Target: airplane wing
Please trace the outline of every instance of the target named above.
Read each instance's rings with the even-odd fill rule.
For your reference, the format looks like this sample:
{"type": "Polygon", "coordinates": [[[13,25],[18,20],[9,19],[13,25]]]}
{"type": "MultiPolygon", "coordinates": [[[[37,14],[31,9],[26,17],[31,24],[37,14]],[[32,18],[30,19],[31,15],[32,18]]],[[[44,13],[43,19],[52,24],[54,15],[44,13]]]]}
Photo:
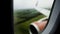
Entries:
{"type": "Polygon", "coordinates": [[[54,0],[36,0],[36,3],[34,8],[41,13],[46,16],[49,17],[50,11],[51,10],[47,10],[50,9],[51,9],[52,5],[54,0]],[[47,9],[46,9],[46,8],[47,8],[47,9]]]}
{"type": "Polygon", "coordinates": [[[49,17],[50,12],[51,11],[46,9],[35,7],[36,10],[46,16],[49,17]]]}

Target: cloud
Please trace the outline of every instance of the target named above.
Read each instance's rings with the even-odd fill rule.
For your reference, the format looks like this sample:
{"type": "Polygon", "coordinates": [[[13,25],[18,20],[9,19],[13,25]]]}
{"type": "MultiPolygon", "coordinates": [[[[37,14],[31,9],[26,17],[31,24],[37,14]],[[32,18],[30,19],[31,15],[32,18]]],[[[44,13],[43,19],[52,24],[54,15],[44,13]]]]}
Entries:
{"type": "Polygon", "coordinates": [[[17,0],[13,0],[13,8],[16,9],[23,9],[30,8],[34,8],[35,5],[37,1],[38,1],[38,7],[43,8],[51,8],[51,6],[53,2],[53,0],[17,0]]]}
{"type": "Polygon", "coordinates": [[[16,9],[20,9],[29,8],[33,8],[34,6],[34,2],[36,1],[32,0],[13,0],[13,8],[16,9]]]}

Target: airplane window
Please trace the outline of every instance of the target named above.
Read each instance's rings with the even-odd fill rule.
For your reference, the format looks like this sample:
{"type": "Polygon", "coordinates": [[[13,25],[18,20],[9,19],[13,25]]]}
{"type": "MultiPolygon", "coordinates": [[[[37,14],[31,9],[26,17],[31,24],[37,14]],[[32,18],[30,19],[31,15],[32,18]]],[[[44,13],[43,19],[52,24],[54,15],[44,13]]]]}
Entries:
{"type": "Polygon", "coordinates": [[[13,0],[13,5],[14,13],[13,11],[14,15],[13,14],[14,18],[14,34],[40,34],[44,29],[47,23],[51,10],[53,3],[54,0],[13,0]]]}

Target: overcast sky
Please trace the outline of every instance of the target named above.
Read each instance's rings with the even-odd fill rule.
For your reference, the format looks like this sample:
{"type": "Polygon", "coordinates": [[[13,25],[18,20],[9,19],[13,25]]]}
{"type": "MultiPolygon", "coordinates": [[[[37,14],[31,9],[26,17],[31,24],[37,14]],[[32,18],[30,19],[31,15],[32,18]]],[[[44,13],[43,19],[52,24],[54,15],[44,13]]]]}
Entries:
{"type": "Polygon", "coordinates": [[[33,0],[13,0],[13,5],[14,9],[22,9],[29,8],[33,8],[34,6],[35,1],[33,0]]]}
{"type": "MultiPolygon", "coordinates": [[[[37,0],[13,0],[13,8],[16,9],[23,9],[30,8],[34,8],[35,4],[36,4],[37,0]]],[[[39,6],[44,7],[46,6],[46,7],[50,6],[51,2],[52,4],[52,0],[39,0],[40,3],[39,6]],[[50,3],[50,4],[49,4],[49,3],[50,3]],[[47,5],[47,4],[48,4],[48,5],[47,5]]]]}

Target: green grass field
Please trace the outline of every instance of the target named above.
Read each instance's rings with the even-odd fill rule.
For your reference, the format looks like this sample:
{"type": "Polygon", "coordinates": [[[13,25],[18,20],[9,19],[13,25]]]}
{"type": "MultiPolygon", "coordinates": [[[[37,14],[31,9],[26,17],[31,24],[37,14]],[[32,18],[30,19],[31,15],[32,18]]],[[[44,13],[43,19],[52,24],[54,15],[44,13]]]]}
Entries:
{"type": "Polygon", "coordinates": [[[36,16],[24,22],[17,25],[14,24],[14,34],[29,34],[29,27],[30,23],[31,23],[40,19],[46,16],[42,15],[39,15],[37,16],[36,16]]]}

